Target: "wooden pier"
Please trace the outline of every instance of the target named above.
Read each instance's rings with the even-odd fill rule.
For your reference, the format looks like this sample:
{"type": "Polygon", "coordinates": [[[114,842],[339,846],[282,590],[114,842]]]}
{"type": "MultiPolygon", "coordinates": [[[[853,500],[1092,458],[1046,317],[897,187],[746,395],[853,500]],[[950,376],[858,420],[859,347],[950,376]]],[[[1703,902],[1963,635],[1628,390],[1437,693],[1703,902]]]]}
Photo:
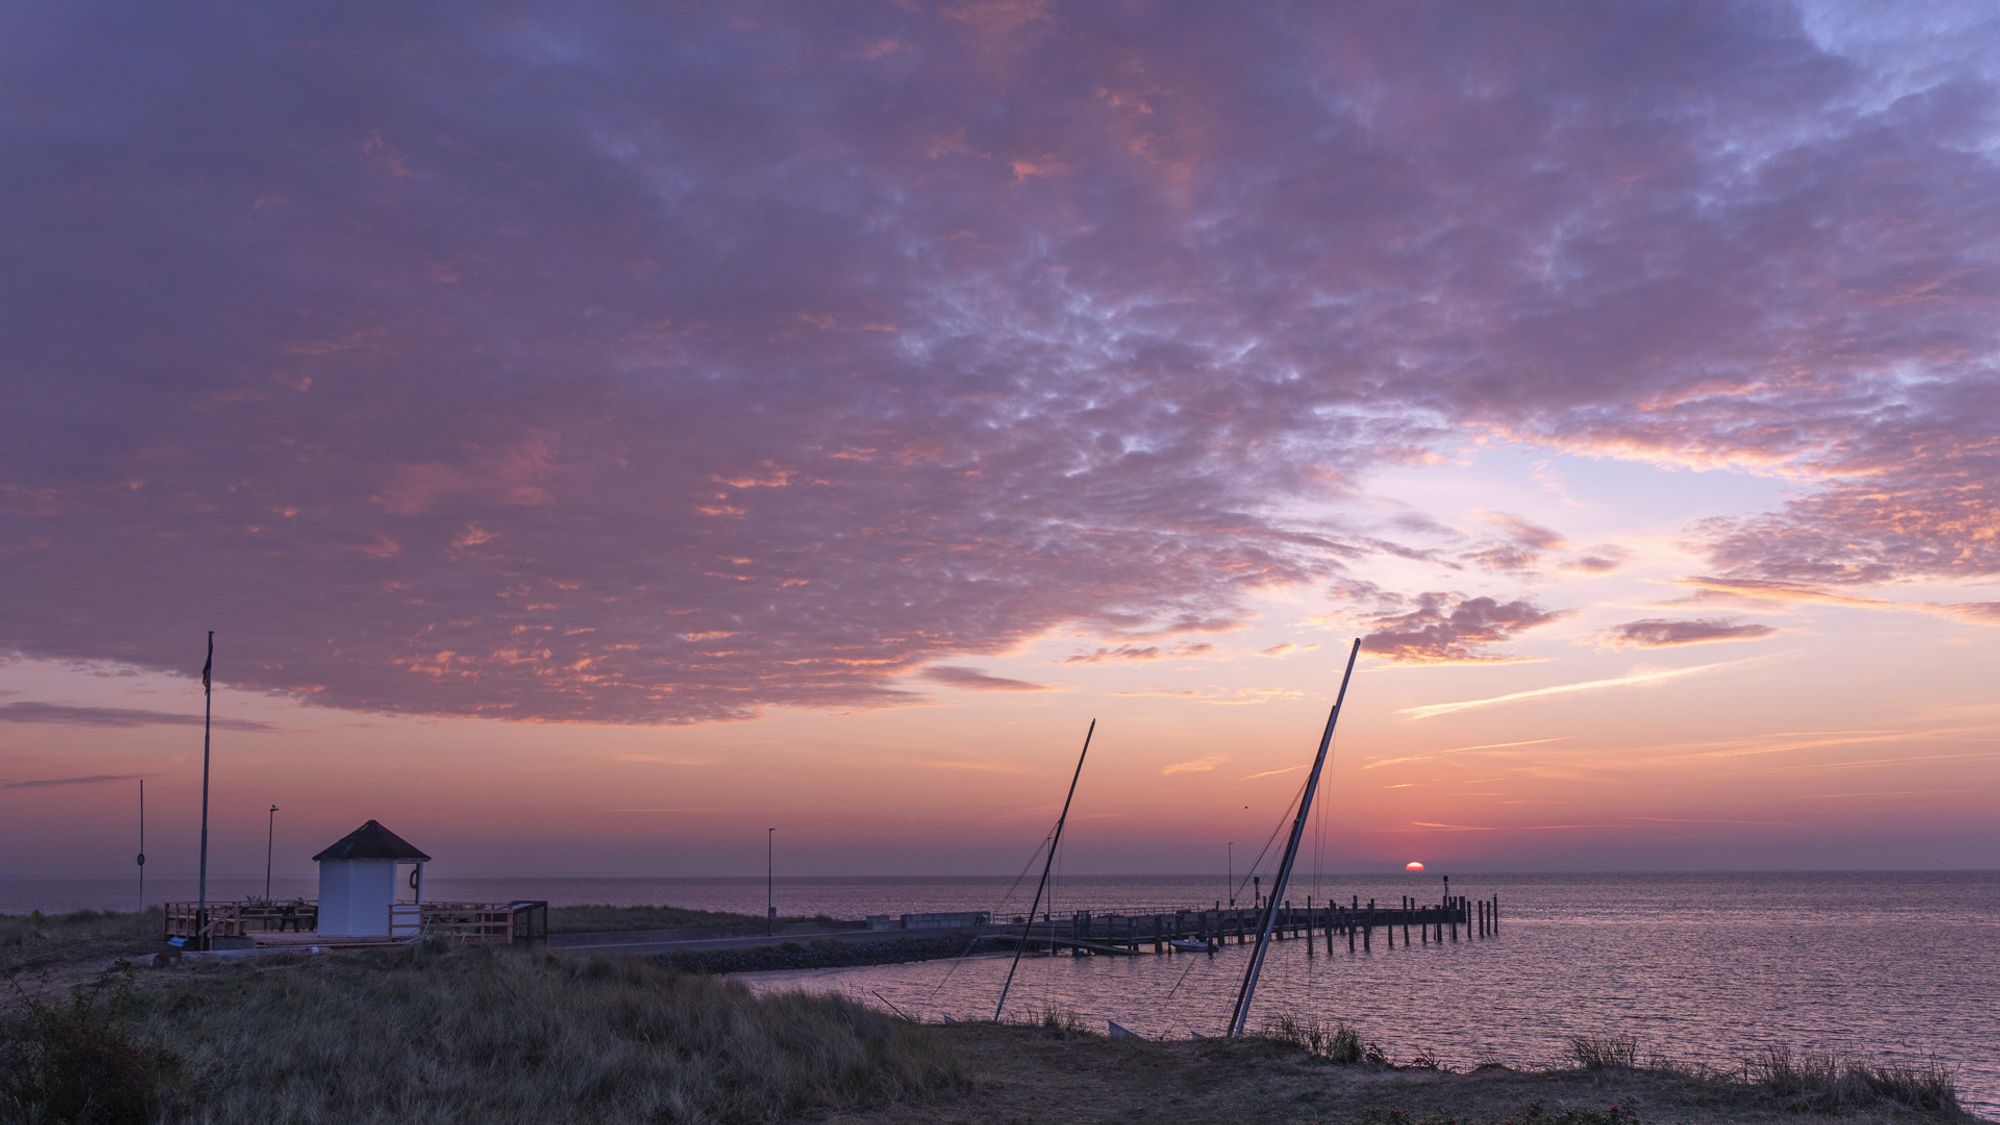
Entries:
{"type": "MultiPolygon", "coordinates": [[[[1351,896],[1348,902],[1285,904],[1277,910],[1272,939],[1305,941],[1310,955],[1322,940],[1329,955],[1344,941],[1348,953],[1372,952],[1378,937],[1390,949],[1423,945],[1483,940],[1497,936],[1500,912],[1498,895],[1483,899],[1456,896],[1426,905],[1406,896],[1393,906],[1351,896]]],[[[1075,956],[1173,952],[1175,941],[1198,941],[1212,946],[1256,941],[1262,908],[1217,906],[1212,909],[1104,912],[1080,909],[1066,919],[1017,920],[988,926],[984,933],[1023,944],[1028,952],[1068,952],[1075,956]]]]}

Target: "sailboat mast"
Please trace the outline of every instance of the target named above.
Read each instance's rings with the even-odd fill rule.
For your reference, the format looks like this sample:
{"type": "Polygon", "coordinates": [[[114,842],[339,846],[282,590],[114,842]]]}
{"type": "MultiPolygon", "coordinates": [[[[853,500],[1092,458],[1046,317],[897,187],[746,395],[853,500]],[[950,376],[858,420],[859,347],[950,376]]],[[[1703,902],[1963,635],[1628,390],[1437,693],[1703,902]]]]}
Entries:
{"type": "Polygon", "coordinates": [[[1232,1037],[1243,1036],[1262,965],[1272,937],[1277,911],[1284,896],[1314,799],[1317,787],[1359,650],[1361,639],[1355,638],[1338,693],[1329,715],[1319,747],[1302,795],[1286,849],[1272,889],[1262,911],[1257,939],[1237,999],[1228,1034],[1232,1037]]]}
{"type": "Polygon", "coordinates": [[[1023,932],[997,1004],[993,1018],[997,1022],[1000,1018],[1020,960],[1029,938],[1044,892],[1047,887],[1053,862],[1066,819],[1094,730],[1095,722],[1094,718],[1090,724],[1045,860],[1045,865],[1023,932]]]}

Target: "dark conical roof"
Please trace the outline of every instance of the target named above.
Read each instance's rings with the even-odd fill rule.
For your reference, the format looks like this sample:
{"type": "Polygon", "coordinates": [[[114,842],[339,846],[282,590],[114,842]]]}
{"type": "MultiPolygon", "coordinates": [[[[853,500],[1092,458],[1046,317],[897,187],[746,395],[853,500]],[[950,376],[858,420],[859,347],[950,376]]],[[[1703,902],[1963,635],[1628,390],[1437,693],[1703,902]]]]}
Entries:
{"type": "Polygon", "coordinates": [[[376,860],[429,861],[430,857],[371,818],[363,825],[312,857],[315,862],[330,860],[376,860]]]}

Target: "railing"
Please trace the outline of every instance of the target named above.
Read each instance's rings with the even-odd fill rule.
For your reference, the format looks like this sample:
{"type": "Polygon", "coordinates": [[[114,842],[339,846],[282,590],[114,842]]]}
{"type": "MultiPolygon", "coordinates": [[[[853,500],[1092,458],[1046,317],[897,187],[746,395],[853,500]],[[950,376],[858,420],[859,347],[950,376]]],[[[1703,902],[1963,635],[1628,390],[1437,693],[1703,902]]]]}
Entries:
{"type": "MultiPolygon", "coordinates": [[[[518,901],[498,904],[453,902],[395,903],[388,908],[386,940],[401,941],[427,935],[464,943],[495,944],[547,939],[548,930],[546,901],[518,901]]],[[[198,930],[198,906],[191,902],[163,903],[163,937],[207,944],[219,938],[246,937],[254,933],[309,932],[317,929],[318,911],[316,902],[299,901],[290,903],[220,902],[207,905],[207,925],[198,930]]]]}
{"type": "Polygon", "coordinates": [[[426,905],[397,903],[388,907],[388,939],[394,941],[417,938],[424,930],[425,926],[424,910],[426,905]]]}
{"type": "MultiPolygon", "coordinates": [[[[317,927],[317,904],[304,901],[282,902],[216,902],[208,904],[206,935],[211,940],[218,937],[240,937],[259,932],[310,931],[317,927]]],[[[172,902],[163,904],[163,933],[166,938],[197,938],[198,904],[193,902],[172,902]]]]}
{"type": "Polygon", "coordinates": [[[470,944],[504,944],[513,941],[514,917],[512,910],[505,905],[457,903],[424,903],[421,908],[421,932],[426,936],[470,944]]]}

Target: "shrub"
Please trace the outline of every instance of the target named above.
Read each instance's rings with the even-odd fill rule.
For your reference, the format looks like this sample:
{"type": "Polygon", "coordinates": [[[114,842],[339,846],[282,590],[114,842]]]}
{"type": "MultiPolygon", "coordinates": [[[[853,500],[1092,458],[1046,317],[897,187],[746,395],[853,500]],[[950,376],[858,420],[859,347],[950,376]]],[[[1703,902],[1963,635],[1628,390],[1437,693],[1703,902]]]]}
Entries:
{"type": "Polygon", "coordinates": [[[0,1116],[9,1120],[66,1122],[77,1124],[150,1121],[185,1105],[193,1087],[183,1060],[165,1044],[140,1034],[125,1013],[130,971],[103,973],[94,984],[73,988],[69,1000],[53,1002],[22,993],[17,1007],[0,1019],[0,1116]]]}

